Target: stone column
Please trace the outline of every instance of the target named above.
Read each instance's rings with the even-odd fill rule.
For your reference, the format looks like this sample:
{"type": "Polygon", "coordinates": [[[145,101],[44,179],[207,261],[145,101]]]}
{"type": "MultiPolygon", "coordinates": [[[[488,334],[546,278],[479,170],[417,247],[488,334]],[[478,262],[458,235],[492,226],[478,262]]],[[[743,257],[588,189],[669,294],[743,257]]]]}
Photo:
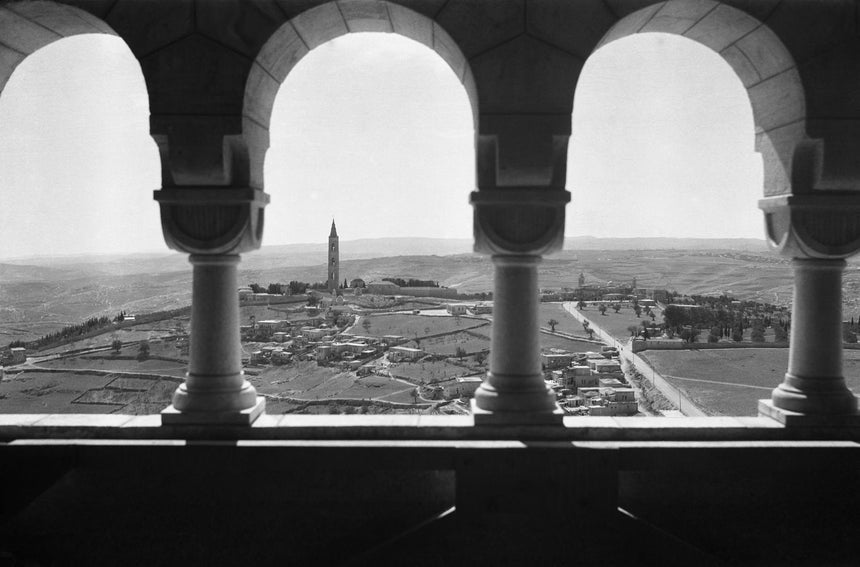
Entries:
{"type": "Polygon", "coordinates": [[[771,245],[793,260],[795,283],[792,314],[789,366],[783,382],[773,392],[771,400],[761,400],[758,412],[786,422],[804,416],[820,416],[816,422],[828,423],[820,417],[851,416],[857,413],[857,399],[847,387],[842,372],[842,274],[846,258],[860,249],[860,193],[840,191],[817,191],[811,193],[771,197],[760,200],[760,206],[765,212],[767,232],[771,245]]]}
{"type": "Polygon", "coordinates": [[[841,293],[842,275],[845,265],[845,260],[793,259],[795,277],[792,318],[790,353],[788,371],[783,382],[773,391],[772,400],[774,407],[802,413],[819,414],[833,413],[846,414],[856,412],[858,402],[846,385],[842,370],[843,348],[841,293]]]}
{"type": "Polygon", "coordinates": [[[475,397],[478,407],[483,410],[497,412],[553,412],[556,408],[555,397],[547,388],[541,372],[539,341],[537,266],[542,259],[538,256],[520,256],[496,255],[491,258],[494,265],[494,304],[489,373],[485,382],[477,391],[475,397]]]}
{"type": "Polygon", "coordinates": [[[240,326],[237,277],[238,252],[258,247],[262,233],[263,209],[269,197],[261,191],[253,189],[209,188],[195,187],[167,189],[156,192],[155,197],[161,205],[162,225],[166,241],[172,248],[189,253],[193,271],[192,305],[189,368],[186,382],[179,387],[173,397],[173,405],[162,412],[162,424],[250,424],[265,410],[264,400],[244,378],[241,361],[240,326]]]}
{"type": "Polygon", "coordinates": [[[479,191],[472,194],[472,203],[475,209],[475,250],[491,254],[495,270],[493,321],[489,372],[485,381],[477,390],[473,402],[473,411],[476,425],[487,424],[509,425],[524,424],[560,423],[563,413],[555,401],[555,397],[544,382],[540,365],[537,267],[543,254],[560,249],[563,242],[564,206],[569,199],[569,192],[558,189],[523,187],[479,191]]]}

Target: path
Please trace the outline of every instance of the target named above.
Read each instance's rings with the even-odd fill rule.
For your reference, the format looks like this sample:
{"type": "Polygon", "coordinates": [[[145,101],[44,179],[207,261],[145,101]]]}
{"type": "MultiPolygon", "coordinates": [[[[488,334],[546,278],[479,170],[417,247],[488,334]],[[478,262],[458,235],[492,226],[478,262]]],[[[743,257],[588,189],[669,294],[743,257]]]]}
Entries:
{"type": "Polygon", "coordinates": [[[577,309],[574,302],[563,302],[563,308],[580,322],[587,321],[597,336],[601,338],[607,345],[616,347],[619,352],[619,358],[629,363],[658,389],[670,402],[678,405],[679,409],[684,415],[694,417],[701,417],[709,415],[703,411],[687,396],[679,389],[671,384],[646,361],[641,357],[633,352],[628,341],[623,342],[610,335],[592,320],[588,318],[577,309]]]}

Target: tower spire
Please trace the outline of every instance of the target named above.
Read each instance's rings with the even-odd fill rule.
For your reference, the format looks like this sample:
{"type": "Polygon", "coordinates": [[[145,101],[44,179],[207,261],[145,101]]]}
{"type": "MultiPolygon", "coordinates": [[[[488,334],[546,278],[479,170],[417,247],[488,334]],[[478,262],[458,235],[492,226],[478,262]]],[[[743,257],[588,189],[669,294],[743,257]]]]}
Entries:
{"type": "Polygon", "coordinates": [[[339,238],[337,234],[334,218],[333,218],[330,233],[328,240],[328,260],[327,267],[328,277],[327,286],[330,292],[334,295],[340,286],[339,275],[339,238]]]}

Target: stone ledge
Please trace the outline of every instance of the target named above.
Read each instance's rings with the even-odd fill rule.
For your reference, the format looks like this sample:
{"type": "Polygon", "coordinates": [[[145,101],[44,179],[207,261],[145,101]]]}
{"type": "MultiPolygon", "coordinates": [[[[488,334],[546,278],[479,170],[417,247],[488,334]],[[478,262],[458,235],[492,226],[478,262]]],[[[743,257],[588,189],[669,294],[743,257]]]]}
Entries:
{"type": "Polygon", "coordinates": [[[163,424],[161,415],[136,416],[111,414],[5,414],[0,417],[0,442],[21,439],[64,439],[79,438],[124,440],[141,439],[236,440],[383,440],[398,441],[419,440],[462,441],[515,439],[559,442],[566,441],[682,441],[686,442],[745,441],[842,440],[860,441],[860,423],[850,420],[842,425],[822,421],[803,427],[790,427],[770,417],[652,418],[644,417],[564,417],[560,424],[530,425],[498,424],[490,426],[475,426],[473,416],[373,415],[334,416],[330,415],[262,415],[253,425],[232,423],[163,424]]]}

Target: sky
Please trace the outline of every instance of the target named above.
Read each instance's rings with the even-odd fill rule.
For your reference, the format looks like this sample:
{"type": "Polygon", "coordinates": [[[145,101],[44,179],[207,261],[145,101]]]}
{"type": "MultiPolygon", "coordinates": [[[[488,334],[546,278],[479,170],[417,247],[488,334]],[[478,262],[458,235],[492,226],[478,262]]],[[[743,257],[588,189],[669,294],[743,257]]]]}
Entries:
{"type": "MultiPolygon", "coordinates": [[[[326,241],[332,217],[343,240],[392,236],[471,238],[473,214],[467,198],[475,187],[473,121],[466,93],[447,64],[427,47],[394,34],[350,34],[316,48],[296,65],[279,91],[272,116],[271,143],[265,166],[266,190],[272,197],[266,212],[265,245],[326,241]]],[[[567,210],[566,235],[763,238],[761,214],[755,206],[762,187],[760,158],[754,153],[752,111],[741,82],[719,55],[687,39],[660,34],[643,34],[609,44],[592,55],[584,67],[575,96],[567,185],[573,199],[567,210]]],[[[157,148],[148,133],[148,100],[140,67],[124,43],[116,37],[87,35],[63,39],[34,53],[16,69],[0,97],[0,186],[4,202],[0,210],[0,258],[88,253],[113,253],[166,250],[152,191],[161,186],[157,148]]]]}

